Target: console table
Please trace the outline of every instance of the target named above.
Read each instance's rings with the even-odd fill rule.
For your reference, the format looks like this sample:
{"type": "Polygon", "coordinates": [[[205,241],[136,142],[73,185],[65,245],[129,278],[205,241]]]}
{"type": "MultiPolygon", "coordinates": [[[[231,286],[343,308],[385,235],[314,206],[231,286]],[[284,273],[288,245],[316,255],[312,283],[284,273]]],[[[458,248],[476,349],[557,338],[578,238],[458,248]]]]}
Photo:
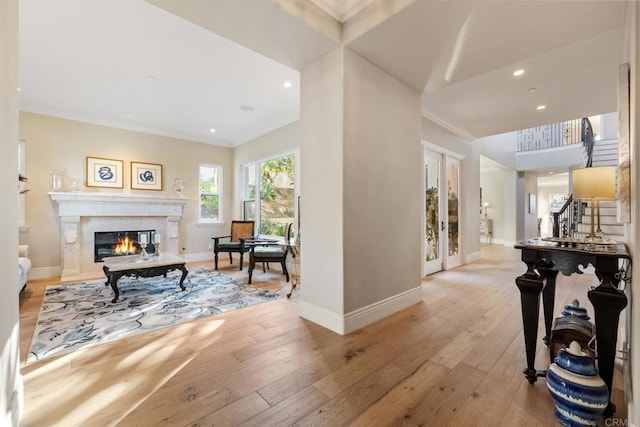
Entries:
{"type": "MultiPolygon", "coordinates": [[[[568,276],[581,272],[577,266],[587,267],[591,263],[601,284],[586,293],[594,309],[596,334],[596,347],[599,373],[609,389],[610,397],[613,376],[619,316],[627,304],[627,296],[618,287],[620,280],[619,260],[629,260],[630,256],[624,244],[615,244],[590,248],[584,245],[562,246],[556,243],[536,239],[518,244],[514,247],[521,250],[521,258],[527,267],[527,271],[515,279],[516,285],[520,290],[527,365],[524,373],[529,383],[534,383],[538,376],[545,376],[547,371],[536,371],[534,364],[541,293],[542,297],[545,328],[545,342],[548,346],[552,324],[554,308],[556,278],[559,271],[568,276]]],[[[604,416],[611,416],[616,409],[609,399],[609,403],[604,416]]]]}

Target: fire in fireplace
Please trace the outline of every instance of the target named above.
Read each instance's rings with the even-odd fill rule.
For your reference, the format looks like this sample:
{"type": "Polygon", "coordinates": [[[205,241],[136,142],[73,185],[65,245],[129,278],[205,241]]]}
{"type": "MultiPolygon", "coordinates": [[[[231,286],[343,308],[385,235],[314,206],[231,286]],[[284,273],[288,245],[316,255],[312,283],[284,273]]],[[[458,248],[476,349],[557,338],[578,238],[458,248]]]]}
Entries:
{"type": "MultiPolygon", "coordinates": [[[[147,236],[147,242],[154,242],[155,230],[137,230],[134,231],[94,232],[94,262],[101,262],[104,257],[131,255],[141,253],[141,247],[137,240],[140,233],[145,233],[147,236]]],[[[148,243],[145,250],[149,253],[156,252],[153,243],[148,243]]]]}

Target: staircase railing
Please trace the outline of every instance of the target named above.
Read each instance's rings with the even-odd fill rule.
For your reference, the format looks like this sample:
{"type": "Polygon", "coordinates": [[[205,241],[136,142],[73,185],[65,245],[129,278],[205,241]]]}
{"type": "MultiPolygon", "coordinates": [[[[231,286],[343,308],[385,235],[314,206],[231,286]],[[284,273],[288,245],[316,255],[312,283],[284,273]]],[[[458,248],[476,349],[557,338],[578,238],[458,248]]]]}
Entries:
{"type": "Polygon", "coordinates": [[[562,237],[566,237],[568,233],[567,225],[568,221],[569,223],[571,211],[567,208],[572,205],[573,198],[572,193],[558,212],[553,212],[553,228],[552,232],[554,237],[561,237],[561,227],[563,227],[562,237]]]}
{"type": "Polygon", "coordinates": [[[595,144],[595,140],[593,131],[592,126],[588,118],[581,118],[581,137],[587,158],[586,163],[586,167],[592,167],[593,161],[593,155],[595,144]]]}
{"type": "Polygon", "coordinates": [[[560,147],[582,143],[587,148],[587,139],[590,140],[590,150],[591,156],[593,151],[593,132],[588,118],[583,118],[525,129],[517,131],[517,151],[521,152],[560,147]]]}

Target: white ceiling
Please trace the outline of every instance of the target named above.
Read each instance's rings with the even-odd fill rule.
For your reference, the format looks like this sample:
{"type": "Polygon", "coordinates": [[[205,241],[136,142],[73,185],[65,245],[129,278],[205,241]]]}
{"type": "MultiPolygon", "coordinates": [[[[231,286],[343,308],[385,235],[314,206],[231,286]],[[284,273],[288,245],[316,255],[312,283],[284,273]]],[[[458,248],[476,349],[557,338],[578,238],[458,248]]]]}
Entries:
{"type": "Polygon", "coordinates": [[[471,139],[567,119],[615,111],[617,67],[621,60],[624,1],[395,1],[396,9],[388,8],[389,0],[314,0],[310,3],[260,0],[61,0],[20,0],[20,109],[232,147],[299,119],[299,75],[297,71],[339,45],[340,21],[350,25],[348,47],[423,94],[423,115],[471,139]],[[518,79],[511,76],[515,68],[525,68],[525,74],[518,79]],[[294,84],[289,90],[282,87],[286,79],[294,84]],[[243,105],[254,107],[252,112],[240,111],[243,105]],[[548,107],[541,112],[534,108],[541,103],[548,107]],[[354,34],[353,28],[363,28],[362,34],[354,34]]]}
{"type": "Polygon", "coordinates": [[[20,0],[20,110],[33,112],[226,146],[234,146],[299,119],[299,72],[228,40],[141,0],[20,0]],[[288,90],[282,86],[286,80],[293,84],[288,90]],[[251,107],[254,111],[242,111],[241,106],[251,107]]]}

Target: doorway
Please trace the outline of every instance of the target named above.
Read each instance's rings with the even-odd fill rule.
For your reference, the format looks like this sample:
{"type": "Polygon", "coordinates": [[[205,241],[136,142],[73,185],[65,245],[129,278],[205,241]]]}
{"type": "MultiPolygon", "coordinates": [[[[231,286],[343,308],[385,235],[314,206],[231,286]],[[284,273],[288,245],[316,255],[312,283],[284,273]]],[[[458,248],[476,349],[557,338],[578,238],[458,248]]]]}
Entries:
{"type": "Polygon", "coordinates": [[[440,153],[430,149],[425,149],[424,164],[424,207],[425,205],[423,252],[423,275],[428,275],[461,264],[459,226],[460,199],[460,161],[444,153],[440,153]]]}

